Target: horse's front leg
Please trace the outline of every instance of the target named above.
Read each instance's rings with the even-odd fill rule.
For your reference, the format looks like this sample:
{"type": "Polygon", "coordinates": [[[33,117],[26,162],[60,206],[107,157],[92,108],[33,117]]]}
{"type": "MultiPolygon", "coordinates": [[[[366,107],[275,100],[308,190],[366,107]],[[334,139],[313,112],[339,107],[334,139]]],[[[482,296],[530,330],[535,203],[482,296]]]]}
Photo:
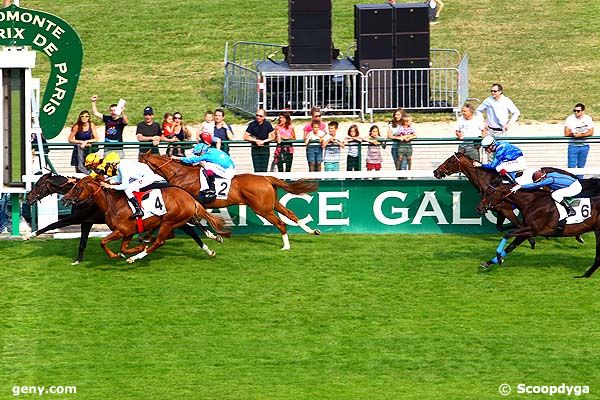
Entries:
{"type": "Polygon", "coordinates": [[[128,248],[128,247],[131,242],[133,238],[133,234],[124,238],[121,244],[119,256],[125,258],[125,255],[138,253],[144,250],[146,246],[145,244],[141,244],[133,248],[128,248]]]}
{"type": "Polygon", "coordinates": [[[108,256],[113,259],[119,258],[119,255],[113,252],[107,245],[110,242],[123,238],[125,236],[118,230],[114,230],[114,231],[100,241],[101,246],[108,256]]]}
{"type": "Polygon", "coordinates": [[[154,251],[159,247],[163,245],[171,232],[174,228],[169,224],[163,222],[160,226],[156,239],[152,243],[150,247],[148,247],[136,255],[131,257],[126,260],[129,263],[134,263],[135,261],[143,258],[154,251]]]}

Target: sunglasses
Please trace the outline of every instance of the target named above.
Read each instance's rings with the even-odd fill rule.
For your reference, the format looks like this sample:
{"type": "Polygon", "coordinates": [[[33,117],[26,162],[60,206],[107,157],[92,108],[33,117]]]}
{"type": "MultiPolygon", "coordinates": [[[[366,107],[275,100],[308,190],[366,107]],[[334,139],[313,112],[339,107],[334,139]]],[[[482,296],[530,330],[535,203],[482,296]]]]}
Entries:
{"type": "Polygon", "coordinates": [[[88,118],[91,116],[87,115],[80,115],[81,118],[88,118]]]}
{"type": "Polygon", "coordinates": [[[181,120],[182,118],[182,116],[174,116],[173,118],[176,120],[181,120]]]}
{"type": "Polygon", "coordinates": [[[493,90],[493,89],[489,92],[494,93],[496,93],[500,91],[501,90],[493,90]]]}
{"type": "Polygon", "coordinates": [[[313,116],[317,117],[321,117],[321,114],[316,114],[313,116]]]}
{"type": "Polygon", "coordinates": [[[574,114],[575,113],[581,112],[584,110],[580,109],[573,109],[574,114]]]}

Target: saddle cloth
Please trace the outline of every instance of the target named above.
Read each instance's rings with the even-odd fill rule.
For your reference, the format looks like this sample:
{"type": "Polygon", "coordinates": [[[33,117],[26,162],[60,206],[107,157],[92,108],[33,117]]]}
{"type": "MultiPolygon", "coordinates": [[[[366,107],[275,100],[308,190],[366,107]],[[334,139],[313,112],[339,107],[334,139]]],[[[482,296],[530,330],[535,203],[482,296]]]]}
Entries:
{"type": "MultiPolygon", "coordinates": [[[[219,177],[220,176],[215,176],[215,190],[217,195],[217,199],[221,200],[225,200],[228,198],[228,194],[231,187],[231,179],[219,177]]],[[[209,188],[206,178],[202,172],[200,172],[200,191],[205,190],[209,188]]]]}
{"type": "MultiPolygon", "coordinates": [[[[574,216],[567,218],[567,224],[575,224],[580,223],[584,221],[592,216],[591,211],[591,203],[589,198],[577,198],[570,201],[571,206],[573,207],[576,213],[574,216]]],[[[567,217],[567,213],[565,209],[562,205],[555,203],[559,212],[559,221],[567,217]]]]}
{"type": "MultiPolygon", "coordinates": [[[[165,215],[167,211],[162,195],[162,191],[159,189],[153,189],[146,192],[134,192],[134,195],[138,200],[144,213],[143,220],[152,216],[160,216],[165,215]]],[[[134,208],[129,201],[128,202],[133,214],[134,208]]]]}

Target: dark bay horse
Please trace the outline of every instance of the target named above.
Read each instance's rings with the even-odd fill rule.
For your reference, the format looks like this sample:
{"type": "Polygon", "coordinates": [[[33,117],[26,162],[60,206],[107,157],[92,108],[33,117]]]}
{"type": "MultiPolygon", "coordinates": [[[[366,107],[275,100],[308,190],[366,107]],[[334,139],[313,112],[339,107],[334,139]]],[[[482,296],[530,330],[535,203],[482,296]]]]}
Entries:
{"type": "MultiPolygon", "coordinates": [[[[472,165],[474,160],[464,154],[464,149],[451,156],[435,169],[433,172],[435,179],[441,179],[447,176],[457,173],[463,173],[477,190],[482,194],[486,191],[491,184],[500,181],[501,177],[496,171],[481,168],[477,168],[472,165]]],[[[502,203],[493,209],[498,213],[496,227],[500,232],[505,230],[503,223],[506,218],[515,226],[520,227],[524,225],[514,212],[512,205],[507,203],[502,203]]],[[[524,241],[519,239],[514,241],[509,247],[512,250],[524,241]]],[[[531,248],[535,248],[535,240],[532,238],[528,238],[531,248]]]]}
{"type": "MultiPolygon", "coordinates": [[[[112,241],[122,239],[121,250],[122,254],[131,254],[135,250],[126,248],[137,231],[136,221],[130,218],[131,212],[128,201],[124,193],[116,190],[102,188],[100,182],[90,177],[85,177],[75,184],[63,198],[65,204],[83,201],[91,197],[96,204],[105,214],[106,223],[113,231],[107,236],[101,240],[101,246],[110,258],[118,258],[119,256],[108,248],[107,244],[112,241]]],[[[168,187],[161,190],[167,213],[162,216],[154,216],[144,219],[144,227],[147,232],[158,228],[158,235],[151,245],[126,261],[132,263],[151,253],[164,244],[173,229],[183,226],[191,219],[199,223],[203,218],[218,232],[222,230],[225,223],[223,219],[208,213],[201,204],[181,188],[173,187],[168,187]]]]}
{"type": "MultiPolygon", "coordinates": [[[[88,201],[74,204],[70,214],[47,226],[28,235],[26,239],[38,236],[49,231],[62,228],[67,226],[81,224],[81,232],[77,257],[71,265],[77,265],[82,261],[84,252],[86,248],[90,232],[93,224],[105,224],[105,214],[91,199],[88,201]]],[[[47,173],[41,177],[34,185],[32,189],[27,195],[27,202],[30,204],[52,194],[66,194],[74,185],[78,179],[66,177],[52,173],[47,173]]],[[[197,234],[192,225],[186,224],[179,228],[189,236],[193,238],[199,246],[211,256],[215,256],[215,252],[211,250],[205,245],[197,234]]],[[[210,238],[222,242],[223,240],[219,235],[215,235],[201,225],[198,227],[210,238]]]]}
{"type": "MultiPolygon", "coordinates": [[[[515,193],[510,192],[512,185],[501,183],[496,187],[492,186],[487,190],[477,208],[479,213],[484,213],[491,208],[503,203],[512,203],[520,209],[528,225],[519,228],[507,234],[504,238],[520,236],[539,236],[548,237],[557,236],[557,227],[559,216],[559,212],[554,201],[548,192],[537,189],[531,190],[521,190],[515,193]]],[[[580,223],[565,225],[563,233],[559,236],[576,236],[587,232],[594,231],[596,238],[596,253],[593,265],[582,275],[576,278],[589,278],[600,265],[600,197],[590,198],[590,217],[580,223]]]]}
{"type": "MultiPolygon", "coordinates": [[[[320,235],[321,231],[317,229],[312,229],[300,221],[292,211],[285,207],[278,201],[276,188],[280,188],[290,193],[298,195],[315,191],[318,187],[317,183],[303,180],[287,183],[280,179],[273,177],[248,174],[238,174],[232,180],[227,200],[217,200],[204,205],[208,208],[220,208],[235,205],[247,205],[257,214],[266,219],[280,230],[284,244],[282,250],[290,250],[286,224],[276,215],[275,210],[296,223],[308,234],[320,235]]],[[[198,198],[200,187],[200,166],[192,166],[183,164],[168,157],[148,152],[140,156],[140,161],[149,165],[153,171],[162,176],[172,185],[183,188],[195,198],[198,198]]]]}

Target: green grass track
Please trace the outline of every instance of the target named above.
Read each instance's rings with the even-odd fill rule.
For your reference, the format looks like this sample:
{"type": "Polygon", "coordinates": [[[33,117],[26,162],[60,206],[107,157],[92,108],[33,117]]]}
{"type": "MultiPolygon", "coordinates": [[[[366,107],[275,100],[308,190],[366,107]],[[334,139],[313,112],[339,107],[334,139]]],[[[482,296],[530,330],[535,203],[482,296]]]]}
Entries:
{"type": "Polygon", "coordinates": [[[107,259],[96,239],[91,239],[83,264],[70,266],[77,247],[77,240],[0,241],[0,399],[12,398],[13,385],[77,385],[77,394],[43,398],[104,399],[459,399],[499,399],[499,384],[561,385],[589,385],[592,393],[581,397],[596,400],[600,391],[600,326],[598,322],[600,274],[585,281],[572,278],[586,270],[594,256],[594,237],[588,234],[583,246],[570,239],[539,241],[537,250],[518,248],[502,267],[486,274],[478,272],[478,263],[493,255],[499,236],[437,235],[328,235],[321,236],[291,235],[292,251],[281,252],[279,235],[240,235],[221,245],[211,242],[219,256],[211,260],[189,240],[176,239],[135,265],[107,259]]]}

